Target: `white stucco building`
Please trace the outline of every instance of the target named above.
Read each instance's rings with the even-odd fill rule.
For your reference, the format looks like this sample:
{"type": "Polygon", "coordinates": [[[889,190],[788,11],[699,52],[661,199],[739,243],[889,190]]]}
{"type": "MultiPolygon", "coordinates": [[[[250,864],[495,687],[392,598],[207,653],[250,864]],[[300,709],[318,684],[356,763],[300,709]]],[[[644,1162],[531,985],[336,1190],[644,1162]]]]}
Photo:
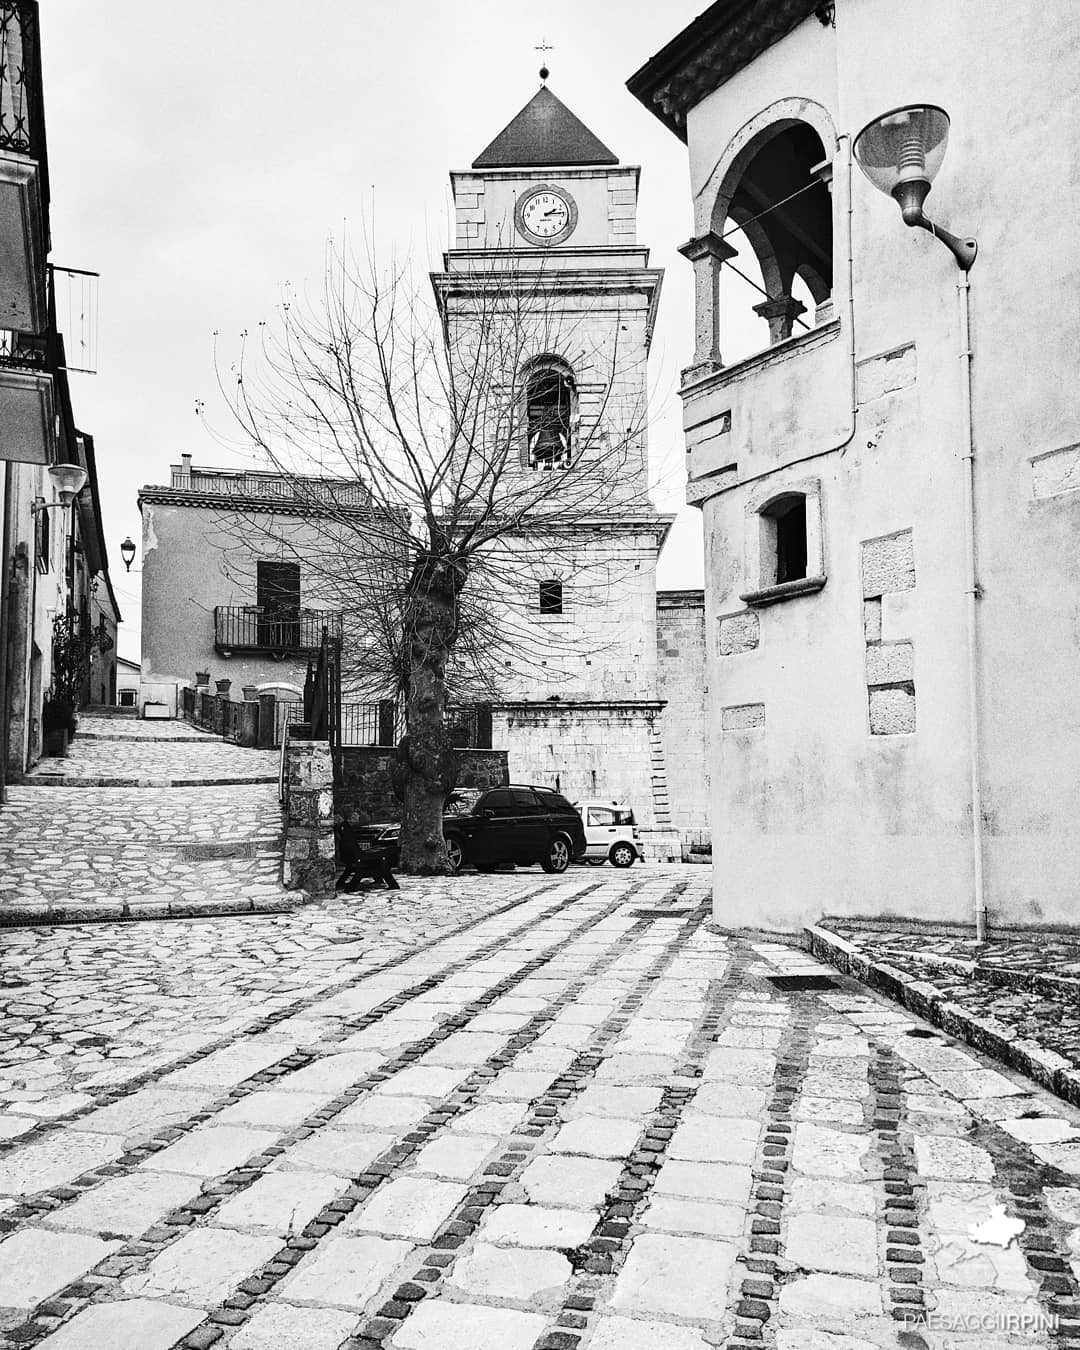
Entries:
{"type": "MultiPolygon", "coordinates": [[[[984,903],[991,923],[1075,922],[1080,845],[1072,807],[1080,771],[1080,727],[1074,714],[1080,415],[1072,376],[1080,316],[1074,304],[1080,261],[1076,231],[1075,92],[1080,82],[1080,9],[1070,0],[1027,6],[996,0],[835,0],[725,0],[710,7],[630,79],[630,90],[688,145],[695,236],[681,249],[696,271],[696,352],[682,382],[691,500],[704,511],[711,790],[716,913],[723,923],[791,929],[823,915],[894,915],[972,923],[984,903]],[[951,117],[951,135],[925,211],[980,250],[969,275],[930,230],[905,228],[899,209],[860,172],[852,144],[866,124],[906,105],[935,105],[951,117]],[[763,280],[761,352],[729,365],[720,348],[719,271],[735,249],[763,280]],[[963,325],[970,276],[970,342],[963,325]]],[[[921,114],[902,113],[908,181],[930,179],[940,157],[940,118],[920,150],[921,114]]]]}

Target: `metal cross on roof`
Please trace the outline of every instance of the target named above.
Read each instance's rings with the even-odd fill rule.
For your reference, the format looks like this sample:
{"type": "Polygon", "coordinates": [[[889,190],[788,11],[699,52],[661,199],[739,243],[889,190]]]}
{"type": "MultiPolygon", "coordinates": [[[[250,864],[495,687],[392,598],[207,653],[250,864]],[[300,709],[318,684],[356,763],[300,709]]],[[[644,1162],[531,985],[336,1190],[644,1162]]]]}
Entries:
{"type": "MultiPolygon", "coordinates": [[[[546,43],[546,39],[542,39],[540,44],[536,45],[535,49],[542,54],[553,50],[553,47],[546,43]]],[[[539,72],[541,80],[545,82],[550,74],[546,61],[543,61],[539,72]]]]}

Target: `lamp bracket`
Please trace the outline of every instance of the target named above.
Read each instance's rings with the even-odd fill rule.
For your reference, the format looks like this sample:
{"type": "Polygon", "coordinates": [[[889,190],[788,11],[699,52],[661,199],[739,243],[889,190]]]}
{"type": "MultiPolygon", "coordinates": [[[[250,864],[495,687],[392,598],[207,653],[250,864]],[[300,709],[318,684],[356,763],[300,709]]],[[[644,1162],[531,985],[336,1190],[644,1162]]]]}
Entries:
{"type": "Polygon", "coordinates": [[[924,212],[924,202],[930,190],[930,183],[926,178],[916,177],[898,183],[892,194],[900,207],[903,219],[908,226],[925,229],[941,241],[952,253],[959,267],[966,272],[973,266],[977,253],[977,242],[970,238],[961,239],[929,219],[924,212]]]}
{"type": "Polygon", "coordinates": [[[976,259],[978,248],[977,241],[972,238],[960,238],[923,216],[917,223],[920,227],[927,229],[951,251],[960,269],[965,272],[970,270],[976,259]]]}

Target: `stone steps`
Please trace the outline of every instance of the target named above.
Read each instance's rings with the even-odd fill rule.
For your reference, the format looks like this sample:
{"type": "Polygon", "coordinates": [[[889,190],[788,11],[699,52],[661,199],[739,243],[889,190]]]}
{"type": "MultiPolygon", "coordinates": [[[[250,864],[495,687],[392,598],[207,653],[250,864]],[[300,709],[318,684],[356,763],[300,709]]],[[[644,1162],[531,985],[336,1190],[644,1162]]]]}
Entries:
{"type": "Polygon", "coordinates": [[[672,824],[663,741],[659,731],[653,727],[650,733],[650,744],[651,762],[650,773],[654,819],[658,830],[668,831],[673,828],[672,824]]]}
{"type": "Polygon", "coordinates": [[[134,722],[84,711],[69,757],[43,760],[20,784],[11,787],[0,817],[0,926],[146,918],[156,919],[279,911],[293,908],[299,897],[285,893],[280,880],[282,826],[276,753],[244,749],[177,723],[134,722]]]}

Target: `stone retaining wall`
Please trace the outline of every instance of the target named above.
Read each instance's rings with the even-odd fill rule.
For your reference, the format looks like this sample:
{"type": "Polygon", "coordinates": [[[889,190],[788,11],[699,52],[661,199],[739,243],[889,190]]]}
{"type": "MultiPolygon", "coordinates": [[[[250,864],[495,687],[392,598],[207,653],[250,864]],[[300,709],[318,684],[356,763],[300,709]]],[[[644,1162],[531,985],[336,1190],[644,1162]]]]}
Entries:
{"type": "MultiPolygon", "coordinates": [[[[340,813],[354,808],[374,821],[400,821],[402,807],[393,790],[390,776],[396,750],[386,747],[341,747],[341,784],[335,791],[335,807],[340,813]]],[[[458,750],[457,786],[483,790],[505,784],[510,781],[507,751],[468,748],[458,750]]]]}

